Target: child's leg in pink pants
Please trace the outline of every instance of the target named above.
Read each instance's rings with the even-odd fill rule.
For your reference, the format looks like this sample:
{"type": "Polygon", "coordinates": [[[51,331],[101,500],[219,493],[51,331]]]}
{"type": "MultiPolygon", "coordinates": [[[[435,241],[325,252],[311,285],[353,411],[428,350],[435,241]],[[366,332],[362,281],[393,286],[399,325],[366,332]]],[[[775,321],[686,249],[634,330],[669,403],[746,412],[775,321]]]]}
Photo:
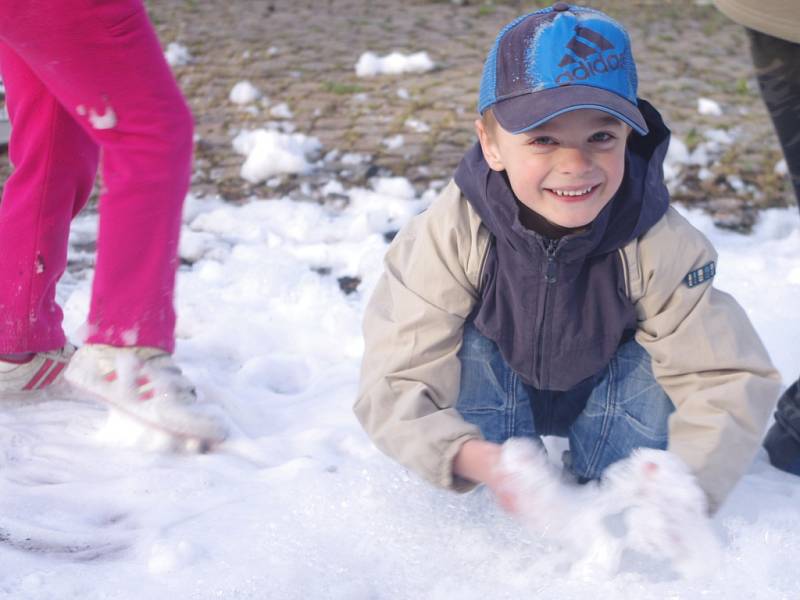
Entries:
{"type": "Polygon", "coordinates": [[[65,342],[61,327],[62,313],[55,301],[55,287],[66,266],[68,236],[70,220],[83,206],[92,188],[98,161],[98,147],[67,113],[20,58],[7,46],[0,44],[0,64],[7,93],[6,104],[14,129],[9,148],[9,157],[15,168],[6,183],[0,209],[0,344],[0,353],[49,350],[62,346],[65,342]]]}
{"type": "Polygon", "coordinates": [[[0,215],[0,353],[49,350],[64,344],[60,312],[54,301],[55,283],[65,268],[68,221],[86,201],[97,164],[98,148],[102,149],[104,193],[101,197],[97,257],[89,320],[89,342],[121,346],[138,345],[174,350],[174,321],[173,296],[182,203],[188,189],[191,167],[192,120],[140,0],[63,2],[59,0],[43,0],[0,8],[0,60],[13,130],[8,152],[15,169],[5,188],[0,215]]]}

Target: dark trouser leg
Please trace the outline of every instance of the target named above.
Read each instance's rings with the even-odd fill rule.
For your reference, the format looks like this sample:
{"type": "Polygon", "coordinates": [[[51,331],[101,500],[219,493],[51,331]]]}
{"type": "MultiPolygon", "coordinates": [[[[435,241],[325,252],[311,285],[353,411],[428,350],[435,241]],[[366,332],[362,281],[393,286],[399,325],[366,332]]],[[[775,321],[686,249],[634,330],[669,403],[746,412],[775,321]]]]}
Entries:
{"type": "Polygon", "coordinates": [[[752,57],[763,99],[769,111],[784,154],[798,203],[800,206],[800,44],[790,42],[748,29],[752,57]]]}
{"type": "Polygon", "coordinates": [[[779,400],[777,410],[775,414],[775,423],[770,429],[764,442],[764,446],[768,453],[771,464],[780,469],[796,475],[800,475],[800,380],[796,382],[786,390],[779,400]]]}
{"type": "MultiPolygon", "coordinates": [[[[772,119],[783,150],[797,200],[800,207],[800,45],[751,30],[747,30],[750,38],[752,56],[763,98],[772,119]]],[[[771,462],[776,467],[800,476],[800,379],[781,396],[775,416],[776,422],[769,431],[764,443],[771,462]]]]}

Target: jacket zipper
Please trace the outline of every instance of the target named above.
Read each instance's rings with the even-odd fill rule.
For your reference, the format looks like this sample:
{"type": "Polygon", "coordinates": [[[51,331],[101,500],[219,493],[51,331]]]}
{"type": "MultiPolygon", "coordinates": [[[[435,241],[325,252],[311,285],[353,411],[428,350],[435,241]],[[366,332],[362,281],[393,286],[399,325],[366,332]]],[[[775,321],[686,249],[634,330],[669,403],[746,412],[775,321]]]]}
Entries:
{"type": "Polygon", "coordinates": [[[622,268],[625,291],[628,298],[632,300],[632,294],[630,286],[630,277],[629,270],[626,257],[623,249],[619,247],[618,251],[622,268]]]}
{"type": "Polygon", "coordinates": [[[489,254],[495,242],[494,236],[492,235],[489,240],[485,251],[482,257],[477,280],[478,286],[477,290],[480,296],[482,293],[484,283],[483,280],[486,262],[489,254]]]}
{"type": "Polygon", "coordinates": [[[536,379],[543,388],[545,387],[542,377],[543,349],[544,339],[544,331],[548,308],[548,302],[551,285],[557,281],[556,275],[557,265],[555,261],[555,255],[558,244],[558,240],[547,240],[546,251],[546,265],[544,277],[545,286],[544,290],[543,307],[539,327],[537,345],[538,353],[537,351],[536,379]]]}

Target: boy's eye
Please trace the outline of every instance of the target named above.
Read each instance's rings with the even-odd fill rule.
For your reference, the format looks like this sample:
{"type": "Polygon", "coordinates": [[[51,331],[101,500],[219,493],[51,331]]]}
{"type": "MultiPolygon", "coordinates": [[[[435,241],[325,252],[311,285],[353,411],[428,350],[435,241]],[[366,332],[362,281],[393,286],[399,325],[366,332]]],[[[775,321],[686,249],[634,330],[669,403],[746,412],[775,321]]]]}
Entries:
{"type": "Polygon", "coordinates": [[[602,131],[603,132],[598,132],[592,135],[589,139],[590,142],[607,142],[616,139],[614,135],[608,132],[602,131]]]}
{"type": "Polygon", "coordinates": [[[532,138],[529,143],[532,145],[552,145],[557,143],[552,137],[546,136],[537,136],[539,137],[532,138]]]}

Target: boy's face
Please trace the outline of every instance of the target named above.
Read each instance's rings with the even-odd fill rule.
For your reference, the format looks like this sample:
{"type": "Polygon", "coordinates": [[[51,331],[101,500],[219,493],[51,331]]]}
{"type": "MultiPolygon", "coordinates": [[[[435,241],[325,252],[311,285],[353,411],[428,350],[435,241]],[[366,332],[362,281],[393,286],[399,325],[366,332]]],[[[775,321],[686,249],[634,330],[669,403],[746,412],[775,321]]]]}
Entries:
{"type": "Polygon", "coordinates": [[[484,156],[492,170],[506,172],[514,193],[523,204],[552,223],[564,227],[581,227],[589,224],[617,192],[623,177],[626,140],[631,128],[607,113],[592,109],[579,109],[556,117],[539,127],[520,134],[511,134],[490,118],[485,121],[493,123],[489,127],[481,120],[476,121],[476,128],[484,156]]]}

